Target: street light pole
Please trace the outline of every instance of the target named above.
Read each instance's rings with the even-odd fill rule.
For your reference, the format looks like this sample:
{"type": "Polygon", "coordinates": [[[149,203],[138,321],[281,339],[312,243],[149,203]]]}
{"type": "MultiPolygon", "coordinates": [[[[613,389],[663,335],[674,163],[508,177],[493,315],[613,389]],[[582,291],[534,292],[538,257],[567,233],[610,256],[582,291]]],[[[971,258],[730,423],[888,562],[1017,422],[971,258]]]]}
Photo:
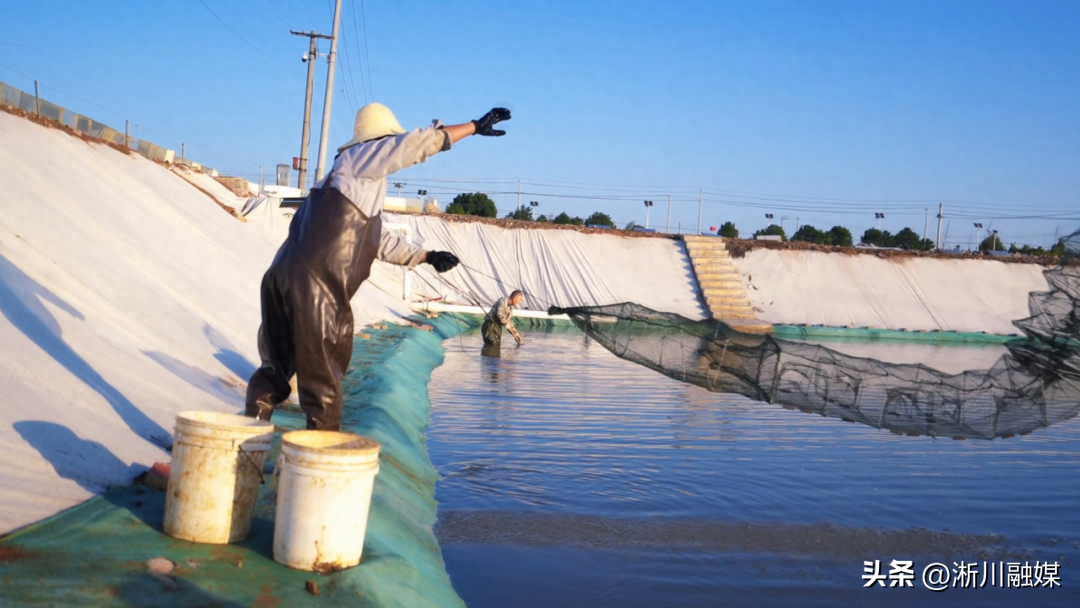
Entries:
{"type": "Polygon", "coordinates": [[[701,235],[702,208],[703,200],[703,190],[699,190],[699,208],[697,228],[697,233],[701,235]]]}
{"type": "Polygon", "coordinates": [[[666,230],[667,233],[670,233],[670,225],[671,203],[671,195],[668,195],[667,221],[666,230]]]}
{"type": "Polygon", "coordinates": [[[938,222],[937,227],[937,232],[936,249],[940,250],[942,245],[941,238],[941,225],[943,217],[943,203],[939,203],[939,211],[937,217],[938,222]]]}

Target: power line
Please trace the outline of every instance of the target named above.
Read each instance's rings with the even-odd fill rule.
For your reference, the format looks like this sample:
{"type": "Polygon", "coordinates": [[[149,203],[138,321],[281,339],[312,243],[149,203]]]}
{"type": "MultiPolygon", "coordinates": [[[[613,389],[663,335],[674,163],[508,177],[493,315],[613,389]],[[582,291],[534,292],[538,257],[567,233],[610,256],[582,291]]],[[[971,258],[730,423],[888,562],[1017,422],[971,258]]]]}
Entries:
{"type": "Polygon", "coordinates": [[[261,17],[273,26],[277,26],[270,19],[249,0],[244,1],[261,17]]]}
{"type": "Polygon", "coordinates": [[[204,151],[247,163],[257,166],[259,163],[253,162],[251,159],[238,157],[232,154],[209,148],[197,143],[187,143],[186,139],[173,134],[134,123],[131,123],[131,128],[141,130],[148,131],[171,138],[178,142],[183,142],[187,149],[204,151]]]}
{"type": "MultiPolygon", "coordinates": [[[[345,72],[347,76],[343,81],[346,93],[346,98],[350,99],[349,87],[350,83],[352,84],[351,105],[354,113],[360,109],[356,99],[357,89],[355,86],[355,80],[352,68],[353,64],[349,50],[349,46],[347,40],[345,42],[345,54],[343,62],[345,68],[345,72]]],[[[340,34],[344,39],[344,29],[340,34]]],[[[327,1],[329,5],[330,0],[327,1]]]]}
{"type": "MultiPolygon", "coordinates": [[[[65,92],[50,86],[38,83],[38,85],[41,89],[45,89],[74,98],[99,108],[114,115],[126,120],[126,116],[102,105],[77,95],[65,92]]],[[[18,74],[31,81],[37,82],[35,79],[20,71],[13,67],[1,63],[0,66],[8,69],[18,74]]]]}
{"type": "MultiPolygon", "coordinates": [[[[756,196],[733,197],[715,194],[719,192],[736,192],[730,190],[706,189],[712,195],[707,199],[709,203],[784,211],[811,213],[834,213],[859,214],[868,213],[871,207],[888,212],[892,215],[916,215],[925,211],[926,205],[900,201],[875,201],[860,199],[832,199],[817,197],[797,197],[775,198],[756,196]]],[[[654,196],[659,193],[674,192],[673,200],[680,202],[696,201],[696,197],[689,196],[691,188],[682,186],[672,187],[643,186],[637,187],[596,185],[550,180],[521,180],[522,184],[563,190],[580,191],[578,195],[558,193],[561,198],[582,198],[610,200],[636,200],[642,196],[654,196]],[[682,197],[678,195],[679,191],[686,192],[682,197]]],[[[986,204],[948,204],[955,211],[948,213],[949,217],[983,219],[1073,219],[1076,214],[1074,210],[1048,207],[1033,211],[1031,207],[1015,208],[1009,204],[988,209],[986,204]]],[[[445,186],[456,184],[467,185],[505,185],[516,184],[517,180],[512,178],[422,178],[424,182],[439,183],[445,186]]]]}
{"type": "MultiPolygon", "coordinates": [[[[297,16],[297,15],[285,0],[279,0],[282,6],[288,13],[290,18],[294,19],[297,24],[303,23],[303,19],[297,16]]],[[[308,24],[312,30],[316,29],[316,24],[308,16],[308,24]]]]}
{"type": "MultiPolygon", "coordinates": [[[[717,205],[765,210],[787,211],[805,213],[852,215],[864,215],[869,212],[864,209],[855,209],[848,207],[802,207],[767,204],[726,199],[709,198],[702,201],[711,205],[717,205]]],[[[622,195],[570,194],[540,191],[521,192],[522,195],[560,199],[639,203],[640,196],[622,195]]],[[[1034,214],[1022,216],[1006,216],[983,214],[976,216],[954,213],[947,215],[951,218],[964,219],[997,219],[1014,220],[1018,219],[1059,221],[1064,220],[1080,220],[1080,216],[1074,213],[1034,214]]],[[[427,183],[427,180],[409,180],[410,184],[430,189],[433,194],[453,195],[461,191],[445,190],[445,184],[427,183]]],[[[920,208],[916,210],[893,210],[888,213],[892,216],[920,216],[924,211],[920,208]]],[[[483,192],[490,195],[518,195],[518,190],[495,190],[487,189],[483,192]]],[[[697,198],[687,197],[672,197],[673,202],[697,202],[697,198]]]]}
{"type": "Polygon", "coordinates": [[[294,0],[293,1],[294,3],[304,15],[313,26],[317,23],[310,16],[303,8],[302,4],[294,0]]]}
{"type": "MultiPolygon", "coordinates": [[[[927,205],[943,203],[953,207],[984,209],[985,203],[958,201],[946,199],[900,199],[890,200],[851,198],[835,198],[800,196],[788,196],[715,188],[704,188],[706,193],[721,197],[737,195],[737,198],[797,204],[813,204],[828,203],[874,205],[880,208],[922,209],[927,205]]],[[[548,180],[521,179],[523,184],[534,185],[573,190],[598,190],[631,192],[636,194],[645,193],[665,193],[683,191],[691,192],[699,189],[699,186],[631,186],[548,180]]],[[[519,178],[456,178],[452,179],[426,178],[430,181],[453,183],[516,183],[519,178]]]]}
{"type": "Polygon", "coordinates": [[[272,15],[281,23],[284,28],[289,29],[290,27],[288,23],[277,14],[277,13],[269,3],[268,0],[259,0],[272,15]]]}
{"type": "Polygon", "coordinates": [[[64,92],[50,86],[39,84],[40,88],[50,90],[60,94],[69,96],[73,98],[78,99],[86,103],[93,105],[122,119],[127,120],[126,116],[87,99],[76,95],[64,92]]]}
{"type": "Polygon", "coordinates": [[[231,27],[219,16],[202,0],[198,0],[201,5],[202,5],[223,25],[238,38],[250,47],[265,57],[273,61],[280,63],[285,63],[285,62],[270,56],[248,41],[231,27]]]}
{"type": "Polygon", "coordinates": [[[31,81],[34,81],[34,78],[33,78],[13,67],[0,63],[0,67],[6,68],[18,74],[31,81]]]}
{"type": "Polygon", "coordinates": [[[368,49],[368,37],[366,29],[366,9],[364,0],[361,0],[361,12],[364,36],[364,43],[365,59],[367,67],[368,81],[368,90],[371,94],[371,97],[374,101],[375,97],[372,81],[371,80],[370,57],[368,49]]]}
{"type": "MultiPolygon", "coordinates": [[[[350,0],[350,12],[352,20],[354,32],[354,44],[356,48],[358,62],[360,62],[361,82],[364,93],[365,104],[369,102],[368,90],[367,85],[364,81],[364,69],[367,61],[360,61],[361,52],[359,45],[359,36],[356,19],[355,0],[350,0]]],[[[373,96],[369,100],[374,101],[373,96]]]]}

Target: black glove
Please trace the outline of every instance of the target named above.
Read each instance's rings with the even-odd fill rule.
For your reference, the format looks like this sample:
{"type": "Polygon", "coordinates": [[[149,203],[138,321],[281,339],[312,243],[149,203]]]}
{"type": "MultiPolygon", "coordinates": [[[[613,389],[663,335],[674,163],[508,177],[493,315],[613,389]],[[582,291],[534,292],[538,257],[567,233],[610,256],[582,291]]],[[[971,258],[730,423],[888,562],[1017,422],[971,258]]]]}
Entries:
{"type": "Polygon", "coordinates": [[[500,136],[505,135],[505,131],[501,130],[495,130],[492,128],[496,123],[511,119],[511,114],[509,110],[504,108],[494,108],[478,120],[472,121],[475,126],[475,134],[485,136],[500,136]]]}
{"type": "Polygon", "coordinates": [[[455,255],[449,252],[441,251],[429,251],[426,256],[425,262],[431,265],[440,273],[448,271],[459,265],[460,261],[455,255]]]}

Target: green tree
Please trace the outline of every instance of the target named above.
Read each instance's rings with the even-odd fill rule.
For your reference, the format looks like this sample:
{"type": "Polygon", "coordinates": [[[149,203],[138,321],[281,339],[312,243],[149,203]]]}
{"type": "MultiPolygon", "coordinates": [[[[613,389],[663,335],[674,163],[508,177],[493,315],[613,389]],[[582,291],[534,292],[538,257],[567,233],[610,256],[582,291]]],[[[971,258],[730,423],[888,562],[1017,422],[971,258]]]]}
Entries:
{"type": "Polygon", "coordinates": [[[536,221],[540,223],[547,223],[550,221],[547,217],[546,215],[542,215],[538,217],[536,221]]]}
{"type": "Polygon", "coordinates": [[[907,250],[916,250],[921,248],[923,239],[914,231],[909,227],[905,227],[892,238],[892,245],[907,250]]]}
{"type": "Polygon", "coordinates": [[[738,238],[739,232],[734,223],[729,220],[721,225],[718,234],[723,237],[730,238],[738,238]]]}
{"type": "Polygon", "coordinates": [[[861,238],[861,243],[868,245],[872,245],[880,247],[888,247],[893,246],[892,243],[893,237],[887,230],[883,231],[875,228],[870,228],[865,231],[861,238]]]}
{"type": "Polygon", "coordinates": [[[600,225],[614,228],[615,224],[609,215],[601,212],[595,212],[587,218],[583,223],[590,225],[600,225]]]}
{"type": "Polygon", "coordinates": [[[1033,247],[1025,244],[1018,248],[1014,243],[1009,247],[1008,251],[1011,253],[1016,253],[1024,255],[1029,255],[1044,256],[1050,254],[1045,248],[1038,246],[1033,247]]]}
{"type": "Polygon", "coordinates": [[[522,205],[508,214],[505,219],[510,219],[526,221],[534,221],[532,209],[530,206],[522,205]]]}
{"type": "Polygon", "coordinates": [[[562,212],[552,220],[552,223],[564,225],[581,225],[585,222],[579,217],[571,217],[566,212],[562,212]]]}
{"type": "Polygon", "coordinates": [[[832,246],[851,247],[853,244],[853,236],[849,229],[838,225],[831,228],[828,232],[832,246]]]}
{"type": "Polygon", "coordinates": [[[495,203],[486,194],[477,192],[475,193],[463,193],[456,196],[446,209],[446,213],[452,214],[469,215],[494,218],[497,217],[497,209],[495,203]]]}
{"type": "Polygon", "coordinates": [[[826,232],[822,232],[813,226],[808,224],[804,224],[792,235],[791,240],[821,244],[831,244],[831,235],[826,232]]]}
{"type": "Polygon", "coordinates": [[[637,228],[642,227],[635,221],[630,221],[624,228],[625,231],[632,231],[636,229],[637,228]]]}
{"type": "Polygon", "coordinates": [[[979,244],[979,252],[994,251],[1005,251],[1005,247],[996,233],[992,233],[979,244]]]}
{"type": "Polygon", "coordinates": [[[765,235],[769,235],[780,236],[782,241],[787,241],[786,235],[782,227],[776,224],[772,224],[767,227],[759,230],[754,233],[754,236],[765,235]]]}

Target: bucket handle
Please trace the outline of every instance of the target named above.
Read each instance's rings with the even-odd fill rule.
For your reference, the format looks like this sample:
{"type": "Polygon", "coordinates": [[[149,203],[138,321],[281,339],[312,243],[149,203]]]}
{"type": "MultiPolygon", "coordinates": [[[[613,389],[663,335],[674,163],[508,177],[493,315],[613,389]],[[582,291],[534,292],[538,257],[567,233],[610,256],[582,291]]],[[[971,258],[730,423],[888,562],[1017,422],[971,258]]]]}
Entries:
{"type": "Polygon", "coordinates": [[[262,469],[256,465],[256,464],[251,458],[248,452],[241,447],[239,451],[245,458],[250,465],[255,468],[258,473],[260,477],[260,485],[265,485],[265,475],[262,469]]]}

